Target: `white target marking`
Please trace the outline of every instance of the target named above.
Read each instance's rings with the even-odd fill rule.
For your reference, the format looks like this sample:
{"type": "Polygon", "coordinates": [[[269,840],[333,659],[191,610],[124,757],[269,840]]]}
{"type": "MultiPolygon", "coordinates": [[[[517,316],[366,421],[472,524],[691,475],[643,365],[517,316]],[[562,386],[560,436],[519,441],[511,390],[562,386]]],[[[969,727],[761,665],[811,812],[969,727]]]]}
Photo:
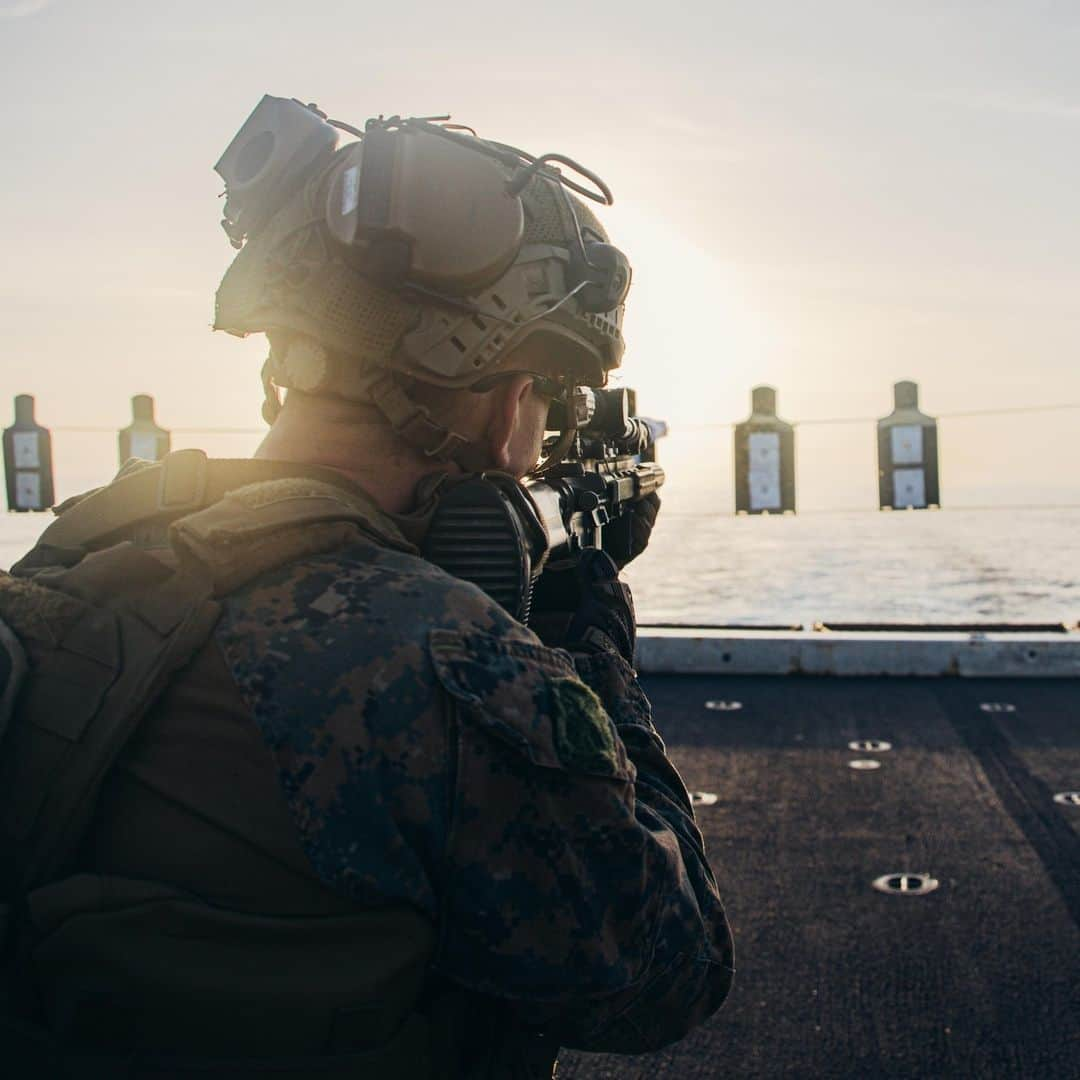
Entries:
{"type": "Polygon", "coordinates": [[[15,507],[20,510],[42,510],[41,483],[40,474],[33,472],[15,472],[15,507]]]}
{"type": "Polygon", "coordinates": [[[731,700],[707,700],[704,705],[708,709],[718,711],[737,711],[743,708],[742,702],[731,700]]]}
{"type": "Polygon", "coordinates": [[[41,466],[40,449],[40,440],[37,432],[15,432],[13,436],[13,452],[15,469],[36,469],[41,466]]]}
{"type": "Polygon", "coordinates": [[[848,766],[852,769],[862,771],[874,770],[881,767],[881,761],[874,759],[853,759],[848,762],[848,766]]]}
{"type": "Polygon", "coordinates": [[[979,707],[982,711],[989,713],[1012,713],[1016,711],[1016,707],[1013,703],[1005,702],[982,702],[979,707]]]}

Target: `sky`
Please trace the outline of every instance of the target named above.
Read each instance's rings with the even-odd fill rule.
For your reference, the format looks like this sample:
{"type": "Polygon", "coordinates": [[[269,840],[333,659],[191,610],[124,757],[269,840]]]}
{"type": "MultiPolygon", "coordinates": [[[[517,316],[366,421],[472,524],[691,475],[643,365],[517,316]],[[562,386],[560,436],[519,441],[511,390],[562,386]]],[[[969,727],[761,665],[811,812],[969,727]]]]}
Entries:
{"type": "MultiPolygon", "coordinates": [[[[625,383],[638,387],[644,411],[670,419],[673,433],[664,452],[676,496],[730,510],[731,423],[748,413],[751,386],[771,382],[786,418],[875,417],[891,411],[893,381],[915,378],[929,413],[1080,402],[1080,215],[1080,5],[1069,2],[797,2],[622,4],[456,2],[399,4],[202,0],[166,5],[104,0],[0,0],[0,221],[6,256],[0,263],[0,420],[6,423],[14,393],[33,392],[43,423],[118,428],[128,421],[130,395],[150,392],[169,427],[258,427],[260,341],[210,333],[213,292],[233,253],[219,226],[221,183],[211,166],[263,93],[299,97],[359,126],[370,115],[449,113],[485,135],[528,148],[570,154],[605,176],[617,198],[603,219],[636,268],[626,323],[625,383]]],[[[947,504],[1080,501],[1079,410],[942,422],[942,471],[947,504]]],[[[799,433],[800,507],[874,505],[873,426],[803,428],[799,433]]],[[[59,493],[105,479],[116,452],[111,437],[57,437],[59,493]]],[[[247,453],[255,436],[213,441],[217,453],[247,453]]]]}

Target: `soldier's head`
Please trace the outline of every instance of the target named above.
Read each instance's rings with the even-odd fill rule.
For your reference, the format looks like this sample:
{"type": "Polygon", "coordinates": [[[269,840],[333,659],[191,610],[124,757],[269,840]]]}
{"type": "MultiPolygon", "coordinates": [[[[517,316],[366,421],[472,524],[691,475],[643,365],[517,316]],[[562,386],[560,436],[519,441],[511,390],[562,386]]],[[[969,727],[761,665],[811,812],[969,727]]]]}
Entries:
{"type": "Polygon", "coordinates": [[[279,387],[294,397],[356,403],[377,412],[400,441],[431,462],[456,461],[470,468],[497,467],[523,473],[535,460],[551,395],[569,395],[574,385],[602,386],[624,352],[621,325],[631,268],[578,193],[606,204],[611,192],[596,176],[560,155],[533,156],[432,120],[379,119],[359,130],[330,120],[309,105],[267,97],[257,107],[216,166],[228,185],[224,227],[240,251],[218,289],[215,327],[239,335],[263,331],[271,345],[263,373],[266,419],[272,423],[281,409],[279,387]],[[359,138],[338,148],[341,127],[359,138]]]}

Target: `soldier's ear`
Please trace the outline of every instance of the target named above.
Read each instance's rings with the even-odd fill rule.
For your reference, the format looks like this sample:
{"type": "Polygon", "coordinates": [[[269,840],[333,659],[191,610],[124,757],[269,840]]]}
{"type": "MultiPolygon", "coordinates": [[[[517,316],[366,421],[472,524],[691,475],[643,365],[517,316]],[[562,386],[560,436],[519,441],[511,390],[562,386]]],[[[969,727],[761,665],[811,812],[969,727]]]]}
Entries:
{"type": "Polygon", "coordinates": [[[499,382],[493,390],[493,404],[487,434],[489,457],[494,468],[501,470],[509,469],[511,457],[510,450],[514,435],[521,422],[520,417],[521,410],[530,393],[533,377],[528,374],[517,374],[499,382]]]}

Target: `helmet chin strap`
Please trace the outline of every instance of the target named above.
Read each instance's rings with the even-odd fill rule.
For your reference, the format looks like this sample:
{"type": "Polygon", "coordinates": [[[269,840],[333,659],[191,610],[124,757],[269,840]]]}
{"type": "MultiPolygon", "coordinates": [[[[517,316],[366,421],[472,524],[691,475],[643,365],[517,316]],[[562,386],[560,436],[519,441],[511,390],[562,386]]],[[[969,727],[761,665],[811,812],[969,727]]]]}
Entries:
{"type": "Polygon", "coordinates": [[[558,438],[545,458],[530,470],[528,475],[533,478],[542,478],[564,461],[567,455],[573,447],[578,431],[578,418],[574,403],[575,388],[577,384],[574,370],[568,369],[563,376],[565,425],[558,438]]]}
{"type": "MultiPolygon", "coordinates": [[[[454,463],[467,472],[483,472],[492,468],[486,447],[479,442],[455,431],[436,420],[428,407],[415,401],[396,380],[392,371],[385,368],[376,368],[355,386],[359,394],[381,413],[395,433],[405,442],[436,463],[454,463]]],[[[569,404],[565,412],[569,422],[546,457],[528,472],[530,476],[542,476],[562,462],[571,449],[577,434],[577,418],[574,408],[569,404]]],[[[274,367],[272,353],[264,363],[261,372],[264,395],[262,415],[267,424],[272,425],[281,414],[283,407],[279,389],[273,378],[274,367]]]]}
{"type": "Polygon", "coordinates": [[[413,400],[395,380],[392,372],[386,369],[377,369],[360,384],[364,395],[385,417],[396,434],[427,457],[438,462],[456,462],[464,466],[465,459],[474,459],[479,448],[474,441],[439,423],[428,408],[413,400]]]}
{"type": "MultiPolygon", "coordinates": [[[[395,380],[391,371],[383,369],[375,372],[365,382],[366,396],[388,421],[393,429],[402,439],[434,461],[455,463],[466,472],[484,472],[492,468],[486,447],[479,442],[451,430],[434,419],[429,409],[413,400],[395,380]]],[[[567,408],[568,427],[563,430],[548,455],[529,472],[529,476],[542,476],[562,462],[573,446],[578,430],[576,413],[572,406],[567,408]]]]}
{"type": "Polygon", "coordinates": [[[576,436],[576,429],[571,428],[561,432],[558,440],[552,447],[547,456],[532,469],[528,475],[534,478],[541,478],[551,471],[564,460],[572,447],[576,436]]]}
{"type": "MultiPolygon", "coordinates": [[[[472,440],[439,423],[427,407],[415,402],[395,381],[391,372],[383,369],[375,372],[360,385],[365,397],[383,416],[397,435],[428,458],[438,462],[457,462],[470,471],[481,471],[486,465],[480,464],[481,448],[472,440]]],[[[261,371],[264,396],[262,415],[265,422],[270,426],[279,418],[283,408],[280,392],[273,378],[273,366],[269,357],[261,371]]]]}

